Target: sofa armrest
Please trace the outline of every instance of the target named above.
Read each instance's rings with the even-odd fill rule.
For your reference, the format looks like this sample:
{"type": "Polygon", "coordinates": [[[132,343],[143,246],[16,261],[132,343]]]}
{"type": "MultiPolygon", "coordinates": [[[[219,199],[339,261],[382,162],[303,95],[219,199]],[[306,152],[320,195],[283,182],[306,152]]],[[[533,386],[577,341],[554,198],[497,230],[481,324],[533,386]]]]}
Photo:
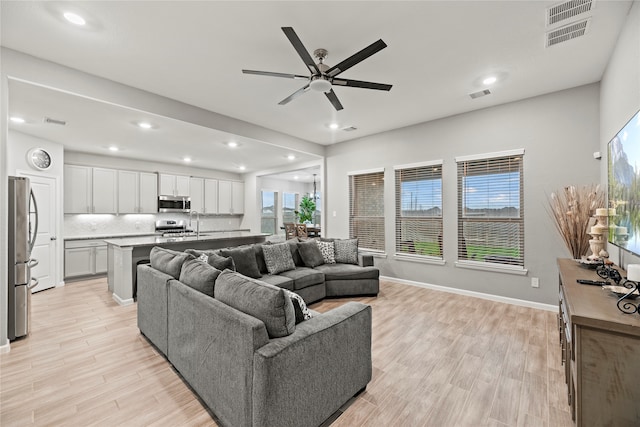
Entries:
{"type": "Polygon", "coordinates": [[[166,356],[167,352],[167,283],[173,277],[153,268],[149,265],[139,265],[137,268],[137,324],[140,331],[166,356]]]}
{"type": "Polygon", "coordinates": [[[372,314],[370,306],[356,302],[349,302],[342,306],[298,324],[294,333],[289,336],[272,340],[256,351],[254,358],[253,417],[254,426],[276,425],[281,426],[311,426],[320,424],[367,384],[371,379],[372,372],[371,349],[371,328],[372,314]]]}
{"type": "Polygon", "coordinates": [[[373,255],[367,254],[363,254],[359,253],[358,256],[358,261],[360,266],[365,267],[374,266],[374,259],[373,255]]]}

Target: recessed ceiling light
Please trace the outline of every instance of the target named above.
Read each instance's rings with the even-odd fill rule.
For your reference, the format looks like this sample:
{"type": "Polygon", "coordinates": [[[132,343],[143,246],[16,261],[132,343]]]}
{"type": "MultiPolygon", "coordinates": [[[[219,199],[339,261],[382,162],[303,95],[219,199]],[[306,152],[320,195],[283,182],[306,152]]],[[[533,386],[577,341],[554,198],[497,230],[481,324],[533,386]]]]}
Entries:
{"type": "Polygon", "coordinates": [[[294,179],[297,180],[299,179],[299,176],[295,175],[297,176],[294,176],[294,179]]]}
{"type": "Polygon", "coordinates": [[[113,152],[115,152],[119,151],[119,148],[116,146],[109,146],[109,150],[113,152]]]}
{"type": "Polygon", "coordinates": [[[339,125],[336,123],[332,123],[328,125],[330,129],[334,130],[338,129],[339,125]]]}
{"type": "Polygon", "coordinates": [[[494,84],[497,80],[498,79],[494,76],[489,76],[483,80],[483,84],[486,85],[490,85],[494,84]]]}
{"type": "Polygon", "coordinates": [[[139,122],[138,125],[140,128],[147,129],[151,129],[153,125],[147,122],[139,122]]]}
{"type": "Polygon", "coordinates": [[[65,12],[63,15],[66,20],[74,24],[79,26],[83,26],[86,24],[86,20],[84,18],[77,14],[72,12],[65,12]]]}
{"type": "Polygon", "coordinates": [[[227,143],[227,146],[231,148],[235,148],[238,147],[238,143],[234,141],[231,141],[227,143]]]}
{"type": "Polygon", "coordinates": [[[184,157],[183,160],[185,162],[190,162],[193,160],[189,157],[184,157]]]}
{"type": "Polygon", "coordinates": [[[296,158],[296,156],[292,154],[289,154],[287,157],[288,160],[295,160],[296,158]]]}
{"type": "Polygon", "coordinates": [[[15,123],[25,123],[25,119],[21,117],[13,116],[14,117],[10,117],[10,120],[15,123]]]}
{"type": "Polygon", "coordinates": [[[242,165],[240,166],[239,167],[240,170],[244,170],[247,168],[243,165],[242,165]]]}

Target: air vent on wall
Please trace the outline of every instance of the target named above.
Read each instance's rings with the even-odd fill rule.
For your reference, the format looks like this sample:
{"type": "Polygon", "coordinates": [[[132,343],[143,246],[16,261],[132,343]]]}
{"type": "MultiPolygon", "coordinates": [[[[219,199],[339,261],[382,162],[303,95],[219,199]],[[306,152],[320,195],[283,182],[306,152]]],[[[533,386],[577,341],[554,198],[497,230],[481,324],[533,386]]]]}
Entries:
{"type": "Polygon", "coordinates": [[[45,116],[43,121],[46,123],[59,125],[64,126],[66,125],[66,121],[53,119],[45,116]]]}
{"type": "Polygon", "coordinates": [[[349,126],[344,128],[341,130],[348,132],[357,130],[357,128],[353,126],[349,126]]]}
{"type": "Polygon", "coordinates": [[[552,31],[547,32],[546,45],[548,47],[556,45],[585,35],[589,26],[590,18],[558,28],[552,31]]]}
{"type": "Polygon", "coordinates": [[[491,94],[490,90],[486,89],[481,91],[480,91],[469,94],[469,95],[471,99],[475,99],[481,97],[491,94]]]}
{"type": "Polygon", "coordinates": [[[549,8],[547,10],[547,25],[552,25],[557,23],[574,17],[581,14],[592,10],[594,0],[570,0],[549,8]]]}

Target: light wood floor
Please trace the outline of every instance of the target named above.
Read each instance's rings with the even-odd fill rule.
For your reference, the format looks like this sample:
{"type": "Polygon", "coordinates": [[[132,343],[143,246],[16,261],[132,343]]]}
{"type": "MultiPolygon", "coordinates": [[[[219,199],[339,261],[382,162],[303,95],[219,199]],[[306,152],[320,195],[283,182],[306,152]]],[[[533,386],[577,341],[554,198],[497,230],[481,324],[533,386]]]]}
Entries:
{"type": "MultiPolygon", "coordinates": [[[[382,281],[378,298],[355,298],[373,306],[373,379],[365,391],[343,408],[344,413],[332,423],[332,427],[383,426],[572,426],[566,402],[566,389],[561,365],[555,317],[552,313],[382,281]]],[[[193,426],[216,425],[207,411],[170,365],[140,334],[136,326],[136,306],[121,307],[114,302],[107,290],[106,278],[69,283],[64,287],[33,294],[32,301],[32,332],[27,338],[11,343],[11,352],[0,355],[0,426],[38,425],[64,426],[193,426]]],[[[311,307],[318,311],[326,311],[349,300],[325,300],[311,307]]]]}

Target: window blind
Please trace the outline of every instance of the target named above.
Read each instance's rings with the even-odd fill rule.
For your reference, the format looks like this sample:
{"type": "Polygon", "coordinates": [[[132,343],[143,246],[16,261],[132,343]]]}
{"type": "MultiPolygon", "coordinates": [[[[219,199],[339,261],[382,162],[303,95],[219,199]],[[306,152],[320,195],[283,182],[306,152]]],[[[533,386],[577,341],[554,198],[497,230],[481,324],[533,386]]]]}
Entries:
{"type": "Polygon", "coordinates": [[[442,237],[442,163],[415,167],[395,168],[396,219],[396,253],[443,258],[442,237]]]}
{"type": "Polygon", "coordinates": [[[458,259],[518,266],[524,266],[524,215],[523,192],[523,154],[481,159],[457,161],[458,182],[458,259]]]}
{"type": "Polygon", "coordinates": [[[349,232],[351,238],[358,238],[358,247],[366,249],[380,251],[385,251],[384,226],[384,171],[350,175],[349,194],[350,205],[349,216],[349,232]]]}
{"type": "Polygon", "coordinates": [[[298,207],[298,193],[291,193],[283,192],[283,211],[282,215],[284,223],[294,223],[298,222],[295,213],[298,207]]]}
{"type": "Polygon", "coordinates": [[[278,193],[271,191],[261,191],[261,232],[263,233],[276,234],[277,228],[277,203],[278,193]]]}

